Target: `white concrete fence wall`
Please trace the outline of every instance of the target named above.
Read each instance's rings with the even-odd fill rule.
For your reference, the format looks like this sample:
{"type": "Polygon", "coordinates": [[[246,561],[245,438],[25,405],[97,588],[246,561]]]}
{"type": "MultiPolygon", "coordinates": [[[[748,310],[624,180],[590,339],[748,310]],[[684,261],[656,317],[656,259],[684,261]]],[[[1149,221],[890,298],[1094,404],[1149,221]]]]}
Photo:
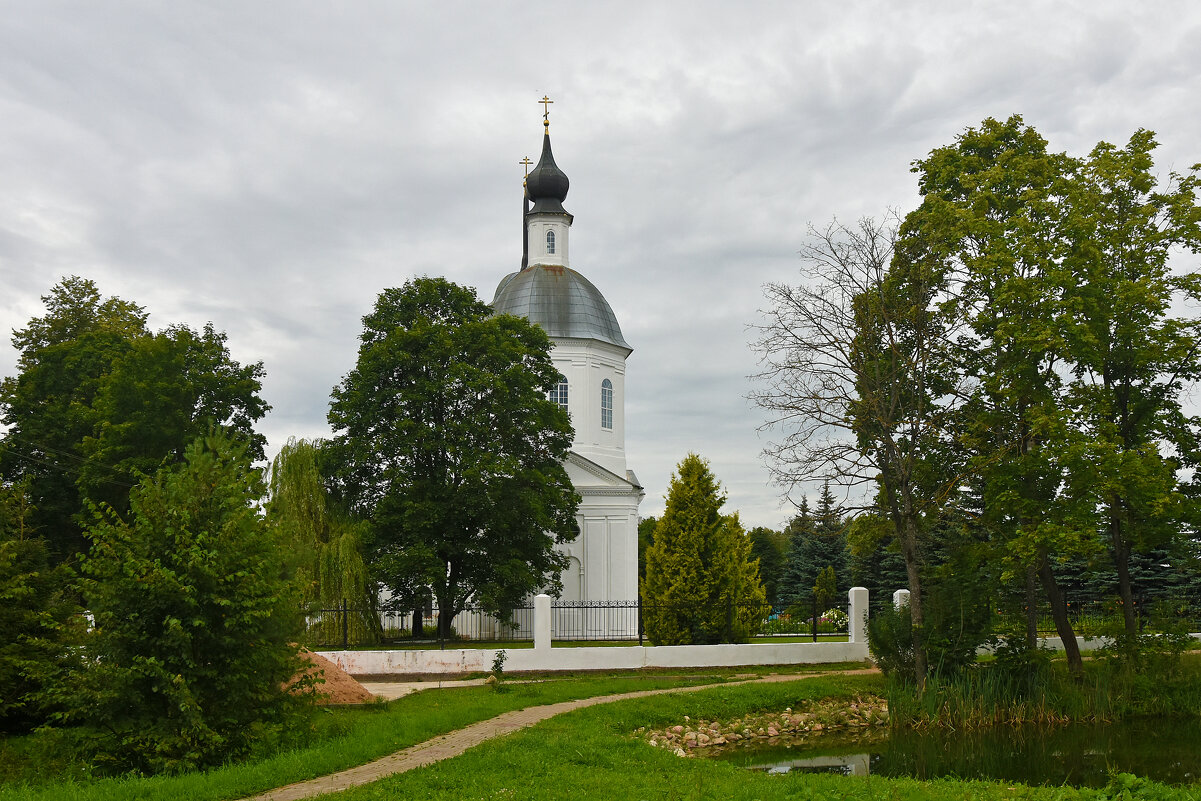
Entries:
{"type": "Polygon", "coordinates": [[[498,650],[506,651],[505,669],[511,671],[550,671],[609,670],[652,668],[725,667],[788,664],[811,664],[864,661],[868,658],[866,627],[868,608],[868,590],[858,586],[849,591],[849,641],[818,643],[763,643],[663,646],[593,646],[552,648],[552,610],[550,596],[540,595],[535,598],[534,647],[508,649],[383,650],[377,651],[324,651],[318,652],[353,676],[418,675],[443,675],[489,671],[498,650]]]}

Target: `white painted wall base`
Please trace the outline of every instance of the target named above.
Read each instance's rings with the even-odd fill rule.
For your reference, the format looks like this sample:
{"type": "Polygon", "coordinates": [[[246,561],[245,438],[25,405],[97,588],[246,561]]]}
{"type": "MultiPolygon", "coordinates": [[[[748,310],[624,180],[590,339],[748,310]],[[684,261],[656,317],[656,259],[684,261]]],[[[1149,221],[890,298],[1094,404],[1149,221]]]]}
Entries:
{"type": "Polygon", "coordinates": [[[766,665],[814,664],[864,661],[869,657],[866,643],[767,643],[667,646],[633,646],[497,649],[400,650],[380,651],[318,651],[352,676],[444,675],[489,671],[497,650],[506,650],[505,671],[566,671],[665,668],[728,667],[766,665]]]}

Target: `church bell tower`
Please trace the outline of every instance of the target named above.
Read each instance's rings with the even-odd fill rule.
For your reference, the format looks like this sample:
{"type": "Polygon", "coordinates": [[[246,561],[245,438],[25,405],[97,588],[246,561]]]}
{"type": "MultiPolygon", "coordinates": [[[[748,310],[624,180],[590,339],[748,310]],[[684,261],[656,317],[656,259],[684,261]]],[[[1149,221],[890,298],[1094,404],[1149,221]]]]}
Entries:
{"type": "Polygon", "coordinates": [[[520,315],[543,328],[553,341],[551,357],[562,378],[553,397],[568,410],[576,435],[565,467],[582,499],[579,511],[580,537],[565,547],[573,565],[563,576],[565,600],[637,600],[637,509],[644,492],[627,466],[625,448],[625,361],[633,351],[623,338],[616,316],[600,291],[571,265],[570,234],[574,217],[562,206],[571,184],[553,158],[549,129],[549,98],[544,97],[542,152],[536,166],[526,175],[522,270],[507,275],[498,285],[492,304],[494,312],[520,315]]]}

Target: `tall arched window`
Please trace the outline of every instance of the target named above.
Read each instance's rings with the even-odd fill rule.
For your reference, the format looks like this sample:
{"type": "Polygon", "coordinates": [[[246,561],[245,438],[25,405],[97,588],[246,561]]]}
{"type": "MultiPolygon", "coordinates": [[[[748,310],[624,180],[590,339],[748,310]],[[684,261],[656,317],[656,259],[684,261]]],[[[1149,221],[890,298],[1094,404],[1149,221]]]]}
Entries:
{"type": "Polygon", "coordinates": [[[601,426],[605,429],[613,429],[613,384],[609,379],[605,379],[602,383],[601,390],[601,426]]]}
{"type": "Polygon", "coordinates": [[[564,376],[560,375],[558,384],[549,393],[549,399],[561,406],[564,411],[568,411],[568,381],[564,376]]]}
{"type": "Polygon", "coordinates": [[[552,230],[548,230],[546,234],[546,251],[549,256],[555,254],[555,232],[552,230]]]}

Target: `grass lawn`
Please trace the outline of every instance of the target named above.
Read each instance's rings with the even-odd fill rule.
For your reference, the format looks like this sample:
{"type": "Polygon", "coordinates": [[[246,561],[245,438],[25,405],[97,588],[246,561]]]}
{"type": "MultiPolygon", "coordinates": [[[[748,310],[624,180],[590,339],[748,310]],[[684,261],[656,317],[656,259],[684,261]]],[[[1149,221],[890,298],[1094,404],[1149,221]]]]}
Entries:
{"type": "MultiPolygon", "coordinates": [[[[535,684],[509,684],[501,694],[485,686],[425,691],[386,704],[319,711],[318,741],[306,748],[290,750],[260,759],[208,771],[169,777],[86,779],[55,781],[43,777],[28,781],[29,772],[36,770],[29,755],[20,753],[29,738],[0,739],[0,801],[181,801],[218,801],[232,799],[350,767],[510,710],[577,698],[662,687],[718,682],[737,671],[714,669],[687,673],[595,676],[562,678],[535,684]]],[[[47,766],[53,777],[74,770],[70,764],[47,766]]]]}
{"type": "MultiPolygon", "coordinates": [[[[811,699],[885,692],[884,680],[877,676],[817,676],[804,681],[713,688],[699,692],[628,700],[576,711],[481,745],[456,758],[330,797],[345,801],[373,799],[672,799],[983,799],[1201,799],[1201,791],[1149,785],[1124,796],[1097,791],[946,780],[930,782],[790,773],[782,776],[753,773],[719,761],[680,758],[663,749],[651,747],[632,736],[636,728],[675,725],[686,715],[694,719],[731,719],[751,712],[783,710],[811,699]]],[[[753,674],[781,672],[780,668],[737,669],[555,677],[538,684],[508,684],[500,694],[486,687],[428,691],[366,709],[324,711],[326,734],[310,747],[200,774],[143,779],[108,779],[45,783],[38,785],[0,784],[0,801],[113,801],[117,799],[211,801],[233,799],[352,766],[509,710],[575,698],[660,687],[712,683],[753,674]]],[[[815,674],[846,665],[799,668],[815,674]]],[[[4,742],[0,740],[0,766],[6,757],[4,742]]]]}
{"type": "Polygon", "coordinates": [[[931,782],[805,774],[768,775],[701,758],[681,758],[635,739],[631,733],[640,726],[660,727],[680,722],[684,714],[696,719],[729,719],[754,711],[797,707],[803,700],[885,690],[879,677],[821,677],[792,683],[718,688],[695,693],[629,700],[576,711],[476,747],[461,756],[328,798],[349,801],[415,798],[466,801],[473,799],[587,799],[846,799],[850,801],[873,799],[982,799],[1038,799],[1055,800],[1117,798],[1146,799],[1187,799],[1199,797],[1197,791],[1149,785],[1128,795],[1069,788],[1038,788],[1002,783],[941,780],[931,782]]]}

